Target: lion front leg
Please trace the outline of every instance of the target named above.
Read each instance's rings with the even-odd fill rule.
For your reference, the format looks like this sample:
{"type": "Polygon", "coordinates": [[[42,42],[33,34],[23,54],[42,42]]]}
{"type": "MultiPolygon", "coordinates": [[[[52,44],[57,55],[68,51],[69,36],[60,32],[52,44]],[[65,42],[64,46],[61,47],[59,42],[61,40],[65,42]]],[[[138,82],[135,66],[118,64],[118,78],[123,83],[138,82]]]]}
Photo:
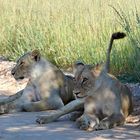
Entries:
{"type": "Polygon", "coordinates": [[[84,108],[84,113],[81,117],[76,120],[76,122],[79,128],[83,130],[90,131],[96,130],[97,127],[99,123],[99,119],[96,114],[97,110],[97,104],[95,98],[92,96],[88,96],[85,101],[84,108]]]}
{"type": "Polygon", "coordinates": [[[97,129],[99,122],[99,120],[97,116],[93,114],[90,114],[84,113],[81,117],[76,120],[76,123],[77,125],[81,130],[92,131],[97,129]]]}
{"type": "Polygon", "coordinates": [[[111,116],[107,117],[100,121],[100,123],[98,127],[98,130],[110,129],[116,126],[119,126],[124,124],[125,120],[124,116],[120,113],[121,114],[112,114],[111,116]]]}
{"type": "Polygon", "coordinates": [[[44,124],[52,122],[57,120],[61,115],[59,114],[63,113],[58,111],[52,114],[45,115],[41,116],[38,116],[38,118],[36,120],[37,123],[40,124],[44,124]]]}
{"type": "Polygon", "coordinates": [[[81,108],[84,104],[84,99],[78,99],[76,100],[75,100],[69,103],[60,109],[56,111],[52,114],[47,115],[43,116],[39,116],[36,121],[37,123],[42,124],[48,123],[52,122],[56,120],[60,117],[64,115],[77,110],[81,108]]]}
{"type": "Polygon", "coordinates": [[[68,116],[71,121],[75,121],[80,117],[82,116],[83,112],[84,111],[75,111],[71,113],[70,112],[69,116],[68,116]]]}

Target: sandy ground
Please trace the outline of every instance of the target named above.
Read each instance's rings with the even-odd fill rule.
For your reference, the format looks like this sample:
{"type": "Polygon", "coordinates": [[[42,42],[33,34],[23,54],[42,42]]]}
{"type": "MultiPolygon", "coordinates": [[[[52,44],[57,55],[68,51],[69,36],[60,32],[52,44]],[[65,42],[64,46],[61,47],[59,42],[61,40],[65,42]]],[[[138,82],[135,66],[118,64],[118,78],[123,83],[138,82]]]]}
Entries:
{"type": "MultiPolygon", "coordinates": [[[[132,90],[134,101],[134,109],[135,107],[133,114],[127,119],[131,121],[132,122],[126,124],[122,127],[117,127],[114,129],[98,131],[91,132],[87,132],[80,130],[76,127],[75,123],[70,121],[69,122],[68,115],[67,115],[61,118],[57,121],[52,123],[43,125],[39,125],[35,123],[36,117],[36,116],[45,114],[50,113],[49,111],[45,112],[23,112],[11,114],[7,114],[0,116],[0,140],[25,140],[23,139],[30,140],[61,140],[59,139],[69,140],[113,140],[111,139],[117,140],[136,139],[140,139],[140,106],[139,108],[140,102],[140,85],[139,83],[137,84],[128,84],[128,87],[132,90]]],[[[7,61],[2,61],[4,60],[0,59],[0,94],[1,96],[6,95],[11,95],[24,88],[27,82],[27,79],[23,80],[25,81],[16,82],[13,77],[12,77],[10,72],[12,67],[16,64],[15,63],[7,61]]]]}

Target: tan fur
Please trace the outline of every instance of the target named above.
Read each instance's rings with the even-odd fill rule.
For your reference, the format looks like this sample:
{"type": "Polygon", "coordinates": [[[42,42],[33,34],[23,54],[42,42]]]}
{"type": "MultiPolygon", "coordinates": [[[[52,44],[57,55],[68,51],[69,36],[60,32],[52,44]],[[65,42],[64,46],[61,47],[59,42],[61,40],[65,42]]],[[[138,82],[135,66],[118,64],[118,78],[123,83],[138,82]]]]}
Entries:
{"type": "Polygon", "coordinates": [[[3,101],[0,101],[1,107],[0,114],[5,113],[13,111],[40,111],[54,109],[58,109],[62,107],[69,102],[73,100],[74,100],[73,92],[73,77],[64,75],[62,71],[52,64],[46,60],[42,58],[39,52],[40,51],[35,50],[31,52],[29,52],[20,57],[16,65],[12,70],[12,74],[16,80],[19,80],[25,78],[29,78],[29,81],[25,89],[3,101]]]}
{"type": "Polygon", "coordinates": [[[90,130],[101,129],[108,129],[114,127],[118,125],[122,125],[125,121],[126,117],[132,112],[132,102],[131,93],[127,87],[119,82],[115,77],[109,74],[103,72],[98,76],[93,75],[92,71],[83,66],[84,68],[82,72],[78,77],[82,77],[84,79],[86,75],[87,80],[83,82],[78,83],[82,86],[78,85],[78,89],[81,86],[80,91],[76,90],[77,97],[81,98],[86,96],[86,100],[84,106],[84,113],[77,121],[78,126],[82,129],[92,131],[90,130]]]}
{"type": "Polygon", "coordinates": [[[111,38],[108,50],[107,51],[107,59],[104,67],[100,72],[95,68],[96,69],[91,68],[87,65],[82,64],[84,63],[79,62],[75,64],[75,86],[74,93],[77,97],[78,99],[77,100],[70,103],[62,108],[53,115],[43,116],[45,117],[39,117],[37,120],[38,123],[47,123],[53,121],[62,115],[73,111],[77,109],[76,108],[80,107],[84,104],[84,112],[82,116],[77,119],[77,124],[81,130],[82,129],[89,131],[104,129],[108,129],[116,126],[124,124],[126,117],[131,113],[133,109],[132,102],[132,96],[130,90],[124,85],[117,80],[113,75],[109,74],[110,54],[113,42],[114,39],[118,39],[123,38],[126,34],[118,32],[120,33],[114,33],[111,38]]]}

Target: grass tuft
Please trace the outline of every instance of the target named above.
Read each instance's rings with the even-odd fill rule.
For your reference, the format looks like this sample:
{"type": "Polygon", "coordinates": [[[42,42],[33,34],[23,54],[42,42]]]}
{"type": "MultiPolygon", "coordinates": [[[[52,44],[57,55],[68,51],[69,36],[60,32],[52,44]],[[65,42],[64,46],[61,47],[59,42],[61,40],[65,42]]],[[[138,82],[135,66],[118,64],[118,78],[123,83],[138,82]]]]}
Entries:
{"type": "Polygon", "coordinates": [[[140,80],[140,35],[140,4],[139,0],[135,0],[135,2],[131,0],[118,0],[114,1],[108,0],[103,1],[101,0],[68,0],[70,1],[62,0],[17,0],[0,0],[0,55],[3,55],[7,57],[11,60],[14,60],[25,52],[34,49],[39,49],[43,55],[58,66],[65,68],[69,67],[74,62],[77,60],[82,60],[87,63],[91,63],[94,64],[99,63],[105,60],[105,54],[109,41],[110,36],[114,32],[122,31],[127,34],[127,38],[115,42],[112,50],[111,57],[111,65],[112,73],[116,75],[127,73],[130,73],[135,76],[137,80],[140,80]]]}

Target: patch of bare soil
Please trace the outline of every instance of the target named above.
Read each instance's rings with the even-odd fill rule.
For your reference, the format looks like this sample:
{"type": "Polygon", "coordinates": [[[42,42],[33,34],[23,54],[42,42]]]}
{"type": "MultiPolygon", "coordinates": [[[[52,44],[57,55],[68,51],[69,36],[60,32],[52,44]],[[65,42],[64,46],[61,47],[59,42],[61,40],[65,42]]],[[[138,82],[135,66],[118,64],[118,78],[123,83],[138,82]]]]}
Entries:
{"type": "Polygon", "coordinates": [[[16,63],[3,60],[0,56],[0,95],[10,95],[14,94],[18,91],[24,88],[25,87],[28,80],[27,79],[17,82],[13,77],[11,74],[11,70],[14,66],[15,64],[16,63]]]}
{"type": "Polygon", "coordinates": [[[135,122],[140,122],[140,83],[136,83],[138,84],[127,84],[127,85],[130,89],[132,92],[133,97],[133,101],[134,111],[133,112],[127,119],[128,122],[137,123],[135,122]]]}

